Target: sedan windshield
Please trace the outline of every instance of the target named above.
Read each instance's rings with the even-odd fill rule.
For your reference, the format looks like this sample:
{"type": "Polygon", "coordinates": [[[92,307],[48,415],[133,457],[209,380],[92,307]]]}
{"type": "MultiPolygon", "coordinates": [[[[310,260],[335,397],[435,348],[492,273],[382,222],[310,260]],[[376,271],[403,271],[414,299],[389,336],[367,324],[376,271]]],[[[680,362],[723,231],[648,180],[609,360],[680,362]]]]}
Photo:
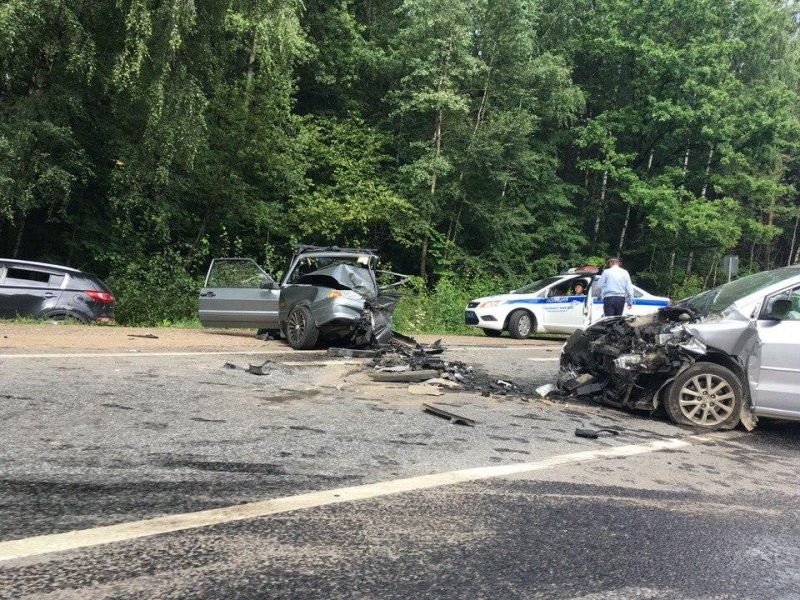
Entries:
{"type": "Polygon", "coordinates": [[[556,276],[539,280],[526,285],[521,288],[512,291],[511,293],[515,294],[519,294],[532,293],[537,291],[544,287],[545,287],[560,280],[564,278],[560,276],[556,276]]]}
{"type": "Polygon", "coordinates": [[[695,296],[686,299],[678,304],[686,306],[697,312],[699,316],[707,316],[713,314],[720,314],[735,302],[762,289],[790,278],[800,275],[800,267],[794,266],[753,274],[701,293],[695,296]]]}

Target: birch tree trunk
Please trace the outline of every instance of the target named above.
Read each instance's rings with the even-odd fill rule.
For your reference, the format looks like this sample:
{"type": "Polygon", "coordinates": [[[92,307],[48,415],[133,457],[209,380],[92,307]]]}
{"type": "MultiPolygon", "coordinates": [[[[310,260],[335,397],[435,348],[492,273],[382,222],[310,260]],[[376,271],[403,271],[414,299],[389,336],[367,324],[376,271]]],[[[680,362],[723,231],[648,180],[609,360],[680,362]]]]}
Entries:
{"type": "Polygon", "coordinates": [[[12,258],[17,258],[19,254],[21,248],[27,217],[27,213],[23,213],[21,217],[13,251],[12,254],[12,258]]]}
{"type": "Polygon", "coordinates": [[[601,217],[605,204],[605,200],[607,187],[608,173],[606,169],[603,174],[603,175],[599,200],[599,203],[593,228],[592,243],[592,254],[595,251],[598,237],[601,217]]]}
{"type": "Polygon", "coordinates": [[[254,75],[258,38],[257,37],[257,33],[254,29],[252,36],[252,39],[247,61],[246,73],[244,106],[245,112],[249,112],[249,106],[251,99],[251,92],[254,75]]]}
{"type": "Polygon", "coordinates": [[[794,250],[797,232],[798,226],[798,222],[800,222],[800,213],[799,211],[796,217],[794,228],[789,251],[788,256],[787,266],[790,266],[792,263],[792,258],[794,250]]]}

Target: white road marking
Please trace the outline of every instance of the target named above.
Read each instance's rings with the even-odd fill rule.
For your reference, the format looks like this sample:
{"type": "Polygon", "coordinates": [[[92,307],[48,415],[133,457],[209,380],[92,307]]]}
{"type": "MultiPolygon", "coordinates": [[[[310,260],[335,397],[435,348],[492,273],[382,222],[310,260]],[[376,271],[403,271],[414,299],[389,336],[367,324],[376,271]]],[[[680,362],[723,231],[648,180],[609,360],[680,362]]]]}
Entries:
{"type": "Polygon", "coordinates": [[[0,542],[0,562],[90,547],[197,528],[329,505],[370,499],[389,495],[493,478],[510,476],[553,468],[560,466],[608,458],[630,457],[665,450],[683,448],[713,439],[706,436],[689,436],[685,438],[670,438],[643,444],[626,445],[554,456],[533,462],[473,468],[362,485],[315,492],[188,513],[170,515],[114,525],[0,542]]]}
{"type": "Polygon", "coordinates": [[[541,362],[558,361],[560,357],[530,357],[526,360],[537,362],[541,362]]]}
{"type": "MultiPolygon", "coordinates": [[[[52,353],[30,354],[0,354],[0,359],[17,358],[86,358],[109,357],[155,357],[178,356],[229,355],[254,355],[289,354],[294,351],[287,347],[285,350],[264,350],[242,351],[186,351],[164,352],[145,352],[137,351],[102,353],[52,353]]],[[[323,351],[314,351],[306,353],[316,355],[320,355],[323,351]]]]}
{"type": "MultiPolygon", "coordinates": [[[[49,358],[96,358],[103,357],[110,358],[133,357],[183,357],[213,355],[255,355],[290,354],[294,352],[288,345],[285,349],[273,349],[238,351],[234,350],[228,351],[165,351],[161,352],[143,351],[134,348],[128,351],[109,352],[53,353],[34,353],[0,354],[0,359],[49,358]]],[[[504,350],[531,350],[552,349],[552,346],[534,346],[522,345],[514,347],[504,346],[466,346],[448,346],[447,349],[481,349],[504,350]]],[[[305,351],[304,354],[323,355],[325,350],[305,351]]],[[[528,360],[557,360],[557,358],[538,359],[532,358],[528,360]]]]}

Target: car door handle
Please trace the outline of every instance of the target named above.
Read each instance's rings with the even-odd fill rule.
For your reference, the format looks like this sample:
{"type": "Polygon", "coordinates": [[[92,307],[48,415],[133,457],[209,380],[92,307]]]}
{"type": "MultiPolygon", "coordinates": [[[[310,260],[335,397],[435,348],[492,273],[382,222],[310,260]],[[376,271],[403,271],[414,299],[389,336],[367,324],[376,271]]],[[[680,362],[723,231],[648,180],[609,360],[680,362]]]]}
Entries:
{"type": "Polygon", "coordinates": [[[46,298],[52,298],[56,296],[56,294],[49,292],[48,292],[44,294],[45,299],[46,298]]]}
{"type": "Polygon", "coordinates": [[[209,291],[210,292],[205,292],[200,294],[201,297],[214,297],[217,295],[213,292],[209,291]]]}

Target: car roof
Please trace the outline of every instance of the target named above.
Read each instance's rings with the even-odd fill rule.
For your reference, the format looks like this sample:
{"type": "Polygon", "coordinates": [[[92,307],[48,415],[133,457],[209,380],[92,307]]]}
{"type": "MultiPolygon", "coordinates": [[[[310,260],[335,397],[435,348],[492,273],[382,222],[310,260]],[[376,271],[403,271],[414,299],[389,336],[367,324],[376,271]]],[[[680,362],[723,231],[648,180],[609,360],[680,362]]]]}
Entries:
{"type": "Polygon", "coordinates": [[[373,249],[351,248],[342,248],[335,246],[321,246],[303,245],[301,244],[296,247],[295,252],[295,256],[304,255],[320,255],[324,254],[339,255],[370,255],[375,256],[373,249]]]}
{"type": "Polygon", "coordinates": [[[72,273],[82,273],[82,271],[66,266],[40,262],[17,259],[0,258],[0,263],[19,265],[23,266],[38,267],[61,270],[72,273]]]}

